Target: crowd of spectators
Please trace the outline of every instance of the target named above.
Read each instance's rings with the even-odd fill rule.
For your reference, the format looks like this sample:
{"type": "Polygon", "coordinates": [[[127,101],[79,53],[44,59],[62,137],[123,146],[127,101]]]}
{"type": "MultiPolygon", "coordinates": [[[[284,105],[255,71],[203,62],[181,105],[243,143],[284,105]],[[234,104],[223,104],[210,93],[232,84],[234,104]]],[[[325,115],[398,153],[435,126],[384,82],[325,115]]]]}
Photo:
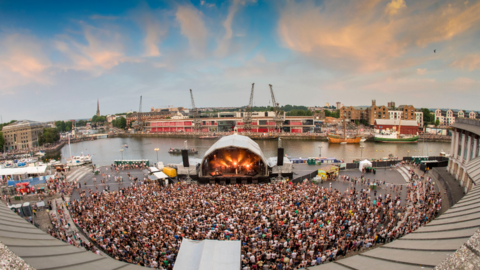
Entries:
{"type": "Polygon", "coordinates": [[[433,219],[440,211],[441,199],[430,179],[423,179],[413,173],[411,182],[406,186],[406,197],[402,198],[403,185],[394,185],[382,181],[342,176],[340,181],[348,181],[348,187],[343,191],[306,182],[301,184],[283,183],[244,185],[196,185],[178,184],[163,186],[153,183],[138,183],[118,190],[88,191],[81,194],[80,199],[71,202],[70,208],[74,222],[106,253],[118,260],[154,268],[172,269],[183,238],[196,240],[211,239],[230,241],[241,241],[241,250],[242,269],[299,269],[332,261],[357,251],[390,241],[413,231],[433,219]],[[378,194],[371,187],[372,182],[384,188],[384,194],[378,194]]]}

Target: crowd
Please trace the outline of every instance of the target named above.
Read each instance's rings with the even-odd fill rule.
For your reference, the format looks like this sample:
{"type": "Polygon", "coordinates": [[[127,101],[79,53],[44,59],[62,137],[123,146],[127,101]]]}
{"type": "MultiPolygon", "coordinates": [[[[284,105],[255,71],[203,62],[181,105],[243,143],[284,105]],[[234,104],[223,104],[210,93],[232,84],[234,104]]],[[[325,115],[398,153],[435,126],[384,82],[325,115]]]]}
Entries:
{"type": "Polygon", "coordinates": [[[211,239],[241,241],[241,250],[242,269],[299,269],[335,260],[350,253],[398,238],[413,231],[434,218],[440,210],[441,201],[440,194],[435,192],[434,186],[429,179],[413,181],[407,185],[405,203],[401,197],[402,188],[380,181],[371,181],[362,177],[357,180],[343,175],[340,180],[349,182],[348,188],[342,191],[305,182],[301,184],[283,183],[252,185],[194,185],[176,184],[163,187],[154,183],[146,184],[137,183],[129,187],[113,191],[95,191],[89,190],[81,195],[79,200],[72,201],[70,205],[73,221],[106,253],[118,260],[154,268],[172,269],[183,238],[196,240],[211,239]],[[377,194],[371,188],[370,183],[378,183],[392,193],[377,194]]]}
{"type": "Polygon", "coordinates": [[[59,205],[55,200],[56,211],[52,211],[52,202],[49,200],[48,205],[50,211],[49,215],[50,215],[51,226],[49,226],[47,232],[54,237],[76,247],[84,247],[87,251],[91,251],[97,254],[100,254],[99,250],[95,248],[92,244],[87,241],[83,241],[79,234],[74,230],[70,229],[71,225],[69,222],[68,212],[65,210],[65,206],[69,203],[62,203],[59,205]]]}

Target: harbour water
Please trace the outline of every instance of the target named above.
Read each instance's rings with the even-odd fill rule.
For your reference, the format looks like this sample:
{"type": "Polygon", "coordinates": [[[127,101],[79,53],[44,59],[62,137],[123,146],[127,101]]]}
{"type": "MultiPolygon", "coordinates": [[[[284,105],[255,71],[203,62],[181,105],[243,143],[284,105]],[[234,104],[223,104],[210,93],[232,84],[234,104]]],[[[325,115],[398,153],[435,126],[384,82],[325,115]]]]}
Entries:
{"type": "MultiPolygon", "coordinates": [[[[438,156],[441,150],[449,154],[450,148],[450,143],[434,142],[419,142],[415,144],[390,144],[369,142],[360,144],[330,144],[326,142],[291,140],[282,140],[282,144],[285,149],[285,153],[290,157],[317,157],[321,154],[322,157],[333,157],[350,162],[354,159],[365,158],[379,158],[388,157],[390,153],[397,157],[401,158],[405,156],[438,156]]],[[[112,164],[114,160],[121,160],[123,154],[123,159],[147,159],[153,162],[157,161],[157,153],[153,150],[159,147],[158,156],[158,160],[167,163],[181,163],[181,156],[169,154],[168,151],[171,148],[183,148],[185,140],[180,138],[108,138],[71,144],[72,155],[93,155],[93,163],[100,166],[112,164]],[[123,147],[126,144],[128,148],[123,147]]],[[[207,150],[214,144],[216,140],[196,139],[188,139],[187,143],[189,148],[195,148],[199,153],[190,157],[202,158],[207,150]]],[[[276,152],[278,141],[274,140],[258,140],[257,142],[267,158],[276,156],[276,152]]],[[[68,144],[61,149],[62,159],[69,156],[68,144]]]]}

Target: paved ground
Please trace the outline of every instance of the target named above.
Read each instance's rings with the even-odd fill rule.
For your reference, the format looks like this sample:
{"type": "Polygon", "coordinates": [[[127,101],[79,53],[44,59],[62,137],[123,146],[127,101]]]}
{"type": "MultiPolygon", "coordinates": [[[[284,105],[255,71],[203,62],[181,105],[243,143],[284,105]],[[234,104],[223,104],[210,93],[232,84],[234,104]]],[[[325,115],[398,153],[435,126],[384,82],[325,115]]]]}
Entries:
{"type": "MultiPolygon", "coordinates": [[[[98,175],[94,175],[91,169],[85,172],[84,170],[80,173],[75,174],[74,176],[73,172],[67,176],[68,181],[73,181],[77,180],[81,185],[81,190],[103,190],[106,186],[110,186],[110,190],[117,190],[124,187],[131,186],[131,181],[128,177],[127,172],[134,178],[136,177],[143,182],[145,175],[143,171],[138,169],[126,170],[120,170],[118,174],[114,171],[109,168],[104,166],[99,168],[100,172],[98,175]],[[123,177],[123,182],[115,182],[114,178],[115,176],[119,177],[119,176],[123,177]],[[101,183],[100,179],[105,179],[105,185],[101,183]],[[92,181],[95,177],[96,181],[92,181]],[[77,175],[79,177],[74,177],[77,175]]],[[[76,189],[71,196],[71,200],[79,199],[79,191],[80,190],[76,189]]]]}
{"type": "MultiPolygon", "coordinates": [[[[370,178],[372,181],[373,179],[380,180],[384,180],[390,183],[397,184],[406,184],[406,182],[402,175],[398,171],[388,168],[377,168],[376,174],[368,173],[364,174],[367,179],[370,178]]],[[[301,164],[294,164],[293,168],[294,174],[294,178],[302,176],[313,172],[326,165],[310,165],[303,163],[301,164]]],[[[340,175],[346,174],[352,177],[360,177],[363,173],[357,169],[352,170],[340,171],[340,175]]]]}

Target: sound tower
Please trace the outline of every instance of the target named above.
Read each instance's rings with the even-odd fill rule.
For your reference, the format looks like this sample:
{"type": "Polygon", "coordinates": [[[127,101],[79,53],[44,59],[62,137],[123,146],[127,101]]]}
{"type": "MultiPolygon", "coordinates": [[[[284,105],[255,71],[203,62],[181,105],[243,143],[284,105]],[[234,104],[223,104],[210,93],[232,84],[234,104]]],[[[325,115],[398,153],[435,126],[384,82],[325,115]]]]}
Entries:
{"type": "Polygon", "coordinates": [[[188,151],[189,150],[183,149],[181,151],[182,154],[183,164],[184,167],[189,167],[188,151]]]}
{"type": "Polygon", "coordinates": [[[277,166],[283,166],[284,158],[284,148],[278,148],[277,161],[277,166]]]}

